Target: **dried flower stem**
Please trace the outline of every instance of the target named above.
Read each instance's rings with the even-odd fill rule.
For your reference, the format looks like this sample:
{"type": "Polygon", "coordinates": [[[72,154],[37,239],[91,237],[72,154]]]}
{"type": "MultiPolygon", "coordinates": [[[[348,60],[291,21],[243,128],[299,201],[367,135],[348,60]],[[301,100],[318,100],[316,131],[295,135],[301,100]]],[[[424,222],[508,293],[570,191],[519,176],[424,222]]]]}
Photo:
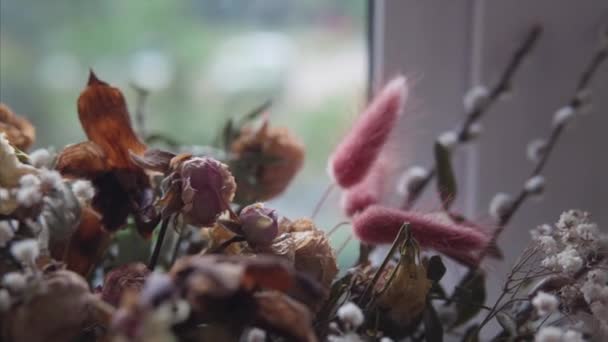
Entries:
{"type": "MultiPolygon", "coordinates": [[[[580,95],[589,85],[594,76],[601,65],[608,57],[608,47],[602,45],[593,56],[590,62],[586,67],[580,77],[577,87],[573,96],[570,100],[567,105],[576,110],[585,104],[580,95]]],[[[569,125],[567,120],[556,125],[554,125],[550,133],[546,147],[541,157],[533,169],[528,179],[540,175],[544,169],[551,155],[567,125],[569,125]]],[[[493,246],[496,242],[498,238],[519,208],[520,208],[531,194],[523,186],[519,193],[508,210],[500,219],[499,224],[493,235],[492,242],[489,246],[493,246]]],[[[480,256],[480,260],[484,258],[488,253],[488,249],[485,249],[480,256]]]]}
{"type": "Polygon", "coordinates": [[[399,246],[410,236],[409,223],[404,223],[401,227],[389,251],[379,267],[376,271],[371,281],[367,285],[364,290],[359,300],[360,307],[363,307],[363,305],[367,299],[368,296],[371,289],[373,289],[381,276],[383,272],[386,267],[399,246]]]}
{"type": "Polygon", "coordinates": [[[154,270],[158,262],[159,257],[163,241],[167,230],[170,217],[165,217],[162,221],[159,233],[151,256],[149,262],[148,267],[150,270],[154,270]]]}
{"type": "Polygon", "coordinates": [[[321,197],[316,204],[313,210],[311,217],[314,220],[317,214],[318,214],[324,203],[327,199],[331,193],[335,186],[335,182],[331,182],[324,191],[321,197]]]}
{"type": "Polygon", "coordinates": [[[135,122],[137,130],[142,139],[146,140],[147,134],[145,126],[145,120],[146,104],[149,94],[150,94],[148,90],[134,84],[132,86],[136,93],[137,97],[136,96],[135,118],[135,122]]]}
{"type": "MultiPolygon", "coordinates": [[[[467,135],[473,125],[479,121],[499,99],[504,94],[508,92],[511,88],[512,79],[526,57],[537,42],[542,32],[542,27],[539,25],[535,25],[530,30],[526,38],[520,47],[516,50],[496,85],[492,89],[489,94],[487,100],[483,101],[480,105],[475,107],[469,112],[457,133],[457,144],[464,144],[467,140],[467,135]]],[[[418,187],[406,197],[404,204],[402,208],[407,209],[411,209],[417,200],[437,173],[437,165],[433,165],[429,170],[427,176],[423,179],[418,187]]]]}

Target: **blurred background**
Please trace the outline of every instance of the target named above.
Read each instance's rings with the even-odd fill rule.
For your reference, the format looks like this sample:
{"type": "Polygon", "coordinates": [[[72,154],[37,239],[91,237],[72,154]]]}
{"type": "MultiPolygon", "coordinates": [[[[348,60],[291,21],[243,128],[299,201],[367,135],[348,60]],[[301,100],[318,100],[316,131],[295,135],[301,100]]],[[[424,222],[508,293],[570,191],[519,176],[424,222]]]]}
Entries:
{"type": "MultiPolygon", "coordinates": [[[[164,135],[186,145],[211,145],[228,117],[242,115],[269,99],[273,101],[271,119],[275,125],[286,125],[302,139],[307,149],[305,167],[286,194],[271,204],[290,218],[309,216],[329,181],[325,172],[327,157],[365,101],[367,62],[365,43],[365,0],[274,0],[252,1],[222,0],[150,0],[143,2],[115,0],[88,2],[69,1],[1,0],[0,5],[0,100],[31,120],[37,128],[37,147],[53,146],[57,151],[67,144],[81,141],[85,138],[76,113],[76,99],[86,83],[90,67],[100,78],[122,89],[133,115],[137,97],[133,84],[150,90],[146,111],[146,131],[164,135]]],[[[342,220],[336,195],[319,216],[319,224],[327,230],[342,220]]],[[[343,265],[354,258],[355,246],[340,255],[343,265]]],[[[347,228],[332,236],[337,245],[347,237],[347,228]]]]}

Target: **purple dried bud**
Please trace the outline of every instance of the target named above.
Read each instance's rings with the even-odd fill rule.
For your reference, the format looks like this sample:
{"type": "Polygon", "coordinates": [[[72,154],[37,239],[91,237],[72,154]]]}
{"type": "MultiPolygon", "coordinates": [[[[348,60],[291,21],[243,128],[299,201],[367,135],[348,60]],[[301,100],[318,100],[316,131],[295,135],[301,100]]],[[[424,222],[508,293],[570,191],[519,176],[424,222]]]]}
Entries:
{"type": "Polygon", "coordinates": [[[179,172],[182,179],[182,189],[181,198],[184,205],[182,209],[183,214],[190,223],[195,225],[208,226],[212,225],[221,214],[227,210],[236,190],[236,184],[234,178],[226,165],[214,159],[202,157],[194,157],[185,161],[180,165],[179,172]]]}
{"type": "Polygon", "coordinates": [[[259,245],[270,245],[278,234],[278,217],[275,210],[266,207],[261,203],[256,203],[243,208],[239,216],[242,226],[241,228],[247,241],[259,245]]]}

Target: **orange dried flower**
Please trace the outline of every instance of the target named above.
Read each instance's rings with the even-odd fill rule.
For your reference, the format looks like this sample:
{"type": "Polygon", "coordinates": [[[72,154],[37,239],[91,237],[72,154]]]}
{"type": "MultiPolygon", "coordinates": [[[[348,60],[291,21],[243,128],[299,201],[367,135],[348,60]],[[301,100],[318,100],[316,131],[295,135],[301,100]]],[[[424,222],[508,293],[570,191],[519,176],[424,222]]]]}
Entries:
{"type": "Polygon", "coordinates": [[[78,144],[67,146],[58,157],[56,168],[66,177],[83,178],[91,180],[97,191],[92,201],[92,207],[101,214],[101,221],[104,228],[113,231],[125,225],[128,214],[134,214],[138,230],[145,236],[149,235],[158,222],[158,218],[152,207],[154,196],[149,180],[143,169],[131,160],[131,154],[142,155],[147,147],[139,139],[132,128],[125,100],[119,89],[115,88],[100,80],[91,71],[87,86],[78,99],[78,113],[83,128],[89,140],[78,144]]]}
{"type": "Polygon", "coordinates": [[[305,153],[303,144],[285,127],[270,127],[267,120],[260,129],[256,130],[249,126],[244,126],[239,135],[231,144],[230,151],[234,156],[231,165],[235,175],[239,189],[236,200],[240,203],[249,203],[268,200],[277,196],[284,191],[302,166],[305,153]]]}
{"type": "Polygon", "coordinates": [[[35,129],[31,123],[26,119],[13,113],[8,106],[0,102],[0,131],[6,134],[7,138],[11,144],[21,150],[26,151],[35,141],[35,129]]]}

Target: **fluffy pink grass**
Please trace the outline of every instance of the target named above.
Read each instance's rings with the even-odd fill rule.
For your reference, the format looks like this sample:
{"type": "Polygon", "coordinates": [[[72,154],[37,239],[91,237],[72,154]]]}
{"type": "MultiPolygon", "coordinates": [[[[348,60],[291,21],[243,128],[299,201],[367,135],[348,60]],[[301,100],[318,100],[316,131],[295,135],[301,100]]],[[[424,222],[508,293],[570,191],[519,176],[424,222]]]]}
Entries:
{"type": "Polygon", "coordinates": [[[360,114],[351,130],[336,148],[329,161],[329,172],[335,183],[344,188],[348,188],[360,182],[369,171],[383,146],[386,142],[401,112],[408,95],[408,90],[405,77],[399,76],[389,82],[375,97],[364,112],[360,114]]]}
{"type": "Polygon", "coordinates": [[[390,166],[390,162],[387,157],[381,155],[369,171],[362,181],[347,189],[343,192],[341,206],[345,214],[350,217],[372,205],[380,203],[384,192],[384,188],[389,174],[390,166]]]}
{"type": "Polygon", "coordinates": [[[356,236],[362,241],[369,244],[391,243],[395,238],[400,228],[404,222],[409,222],[412,234],[422,247],[432,248],[460,262],[470,265],[477,264],[476,254],[487,246],[490,241],[490,235],[471,225],[454,223],[448,220],[435,215],[384,207],[372,204],[353,219],[353,226],[356,236]]]}

